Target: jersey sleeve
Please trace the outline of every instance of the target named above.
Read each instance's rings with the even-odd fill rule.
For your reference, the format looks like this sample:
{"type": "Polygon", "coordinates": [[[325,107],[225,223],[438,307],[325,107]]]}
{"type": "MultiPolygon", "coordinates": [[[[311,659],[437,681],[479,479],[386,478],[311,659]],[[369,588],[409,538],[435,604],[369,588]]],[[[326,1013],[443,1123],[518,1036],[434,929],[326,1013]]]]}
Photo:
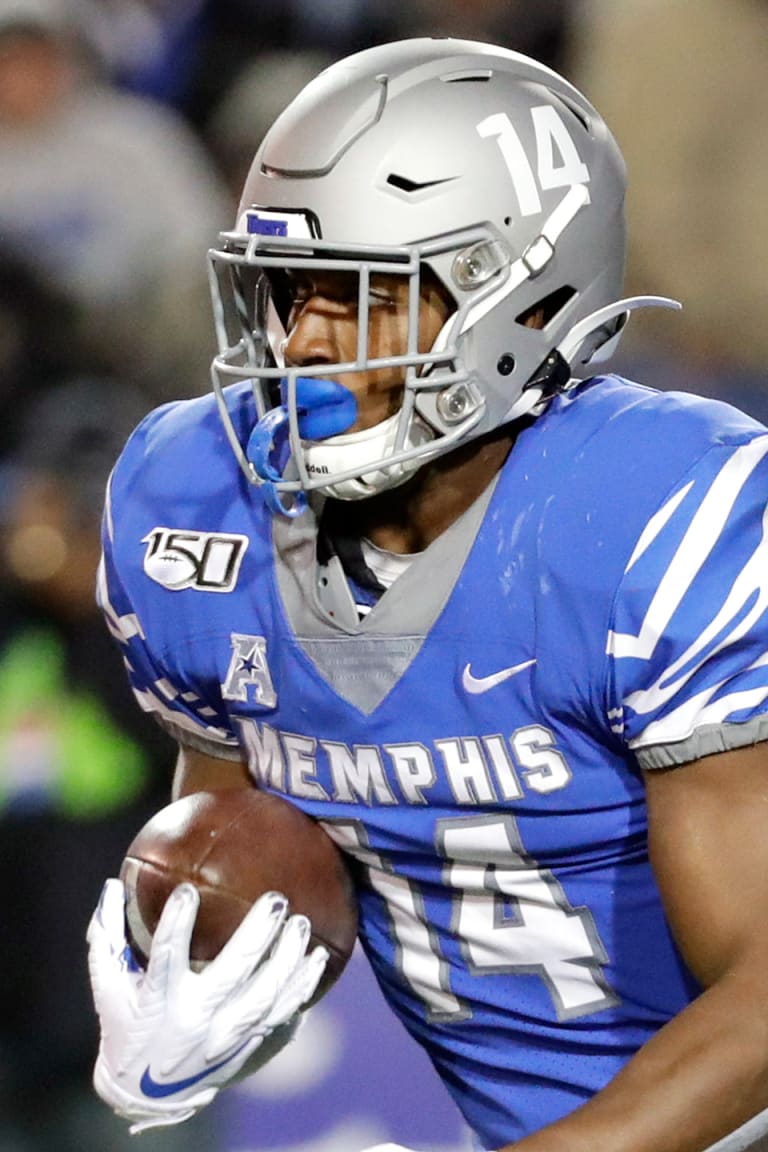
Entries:
{"type": "Polygon", "coordinates": [[[768,545],[766,541],[768,478],[768,435],[757,435],[744,444],[713,446],[687,474],[645,526],[626,565],[615,598],[606,648],[609,665],[609,721],[611,728],[635,754],[642,768],[664,768],[768,738],[768,545]]]}
{"type": "MultiPolygon", "coordinates": [[[[131,688],[141,708],[154,715],[161,725],[180,743],[218,757],[235,760],[241,757],[238,741],[231,727],[220,697],[214,699],[203,686],[184,674],[178,659],[172,659],[173,639],[165,635],[173,619],[160,609],[156,611],[147,596],[152,587],[147,582],[142,603],[137,607],[129,591],[131,570],[124,564],[125,574],[121,573],[120,550],[114,527],[120,520],[120,509],[113,504],[113,486],[111,481],[107,491],[102,531],[102,554],[97,576],[96,598],[110,632],[121,648],[131,688]]],[[[184,639],[178,638],[180,648],[184,639]]]]}

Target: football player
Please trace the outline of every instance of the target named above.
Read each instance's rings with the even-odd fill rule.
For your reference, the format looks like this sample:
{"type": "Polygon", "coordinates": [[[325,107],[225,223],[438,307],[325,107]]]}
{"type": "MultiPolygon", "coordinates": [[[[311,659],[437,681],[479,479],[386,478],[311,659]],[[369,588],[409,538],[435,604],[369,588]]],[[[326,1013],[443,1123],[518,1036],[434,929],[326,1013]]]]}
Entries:
{"type": "MultiPolygon", "coordinates": [[[[330,66],[279,117],[253,161],[235,225],[209,257],[219,352],[213,365],[214,396],[169,405],[147,417],[124,449],[108,491],[99,597],[140,701],[180,742],[175,796],[212,788],[267,788],[317,817],[358,865],[362,944],[391,1007],[429,1055],[482,1147],[549,1152],[700,1152],[718,1142],[739,1149],[761,1134],[768,1098],[768,558],[765,539],[768,439],[765,428],[728,405],[652,389],[591,368],[611,355],[633,308],[674,303],[653,297],[622,299],[625,173],[620,153],[600,115],[568,82],[538,63],[500,47],[447,39],[419,39],[377,47],[330,66]]],[[[227,1081],[279,1049],[314,990],[326,957],[308,949],[309,925],[274,894],[260,900],[213,965],[191,973],[187,953],[197,895],[184,885],[168,901],[145,973],[134,968],[123,933],[123,886],[111,879],[90,928],[91,972],[103,1036],[94,1079],[103,1098],[138,1128],[181,1121],[206,1104],[227,1081]]]]}

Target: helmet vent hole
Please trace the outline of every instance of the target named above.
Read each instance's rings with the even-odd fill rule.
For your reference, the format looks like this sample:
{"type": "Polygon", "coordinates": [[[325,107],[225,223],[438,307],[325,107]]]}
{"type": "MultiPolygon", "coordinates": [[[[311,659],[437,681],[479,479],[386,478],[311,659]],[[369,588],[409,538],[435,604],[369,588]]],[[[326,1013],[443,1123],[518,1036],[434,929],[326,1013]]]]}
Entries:
{"type": "Polygon", "coordinates": [[[520,313],[516,318],[516,323],[528,327],[544,327],[557,316],[576,294],[575,288],[565,284],[520,313]]]}
{"type": "Polygon", "coordinates": [[[570,99],[562,93],[550,90],[550,94],[568,109],[568,110],[579,122],[587,133],[591,134],[591,126],[590,121],[584,109],[579,106],[574,100],[570,99]]]}
{"type": "Polygon", "coordinates": [[[445,75],[441,77],[442,82],[447,84],[466,83],[484,83],[490,81],[493,75],[493,71],[489,69],[487,70],[475,70],[459,72],[445,75]]]}

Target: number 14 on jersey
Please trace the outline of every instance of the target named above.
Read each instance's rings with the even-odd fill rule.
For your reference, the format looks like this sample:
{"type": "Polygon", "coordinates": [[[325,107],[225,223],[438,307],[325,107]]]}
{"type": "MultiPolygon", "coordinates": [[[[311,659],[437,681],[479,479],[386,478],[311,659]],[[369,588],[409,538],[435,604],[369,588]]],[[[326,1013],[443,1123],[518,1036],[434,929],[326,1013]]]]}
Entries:
{"type": "MultiPolygon", "coordinates": [[[[607,957],[589,909],[571,907],[553,873],[538,868],[523,851],[514,817],[508,814],[439,820],[436,825],[435,847],[445,862],[445,880],[455,895],[452,922],[465,964],[474,975],[530,973],[544,981],[559,1020],[575,1018],[603,1010],[619,1002],[603,975],[607,957]]],[[[359,821],[327,823],[326,828],[335,841],[366,866],[370,884],[386,903],[397,947],[397,964],[404,979],[432,1019],[463,1019],[472,1013],[451,988],[449,965],[427,920],[423,895],[410,881],[396,874],[386,859],[368,847],[365,831],[359,821]]]]}

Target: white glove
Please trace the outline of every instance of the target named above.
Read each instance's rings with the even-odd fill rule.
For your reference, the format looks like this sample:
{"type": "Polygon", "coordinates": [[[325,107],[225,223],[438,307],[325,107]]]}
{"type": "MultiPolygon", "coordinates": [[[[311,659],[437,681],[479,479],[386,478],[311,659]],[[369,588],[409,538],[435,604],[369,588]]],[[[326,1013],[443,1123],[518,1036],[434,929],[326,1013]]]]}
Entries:
{"type": "Polygon", "coordinates": [[[100,1097],[120,1115],[132,1122],[131,1131],[183,1122],[212,1101],[220,1087],[233,1078],[273,1031],[284,1026],[289,1040],[298,1019],[298,1012],[313,996],[328,959],[327,950],[318,946],[307,956],[311,928],[306,916],[288,915],[287,902],[279,893],[268,893],[259,899],[217,957],[198,973],[189,966],[189,947],[199,902],[199,892],[190,884],[180,885],[169,897],[156,930],[146,971],[138,969],[125,937],[124,916],[125,895],[122,882],[108,879],[88,930],[90,979],[101,1028],[101,1042],[94,1072],[94,1085],[100,1097]]]}

